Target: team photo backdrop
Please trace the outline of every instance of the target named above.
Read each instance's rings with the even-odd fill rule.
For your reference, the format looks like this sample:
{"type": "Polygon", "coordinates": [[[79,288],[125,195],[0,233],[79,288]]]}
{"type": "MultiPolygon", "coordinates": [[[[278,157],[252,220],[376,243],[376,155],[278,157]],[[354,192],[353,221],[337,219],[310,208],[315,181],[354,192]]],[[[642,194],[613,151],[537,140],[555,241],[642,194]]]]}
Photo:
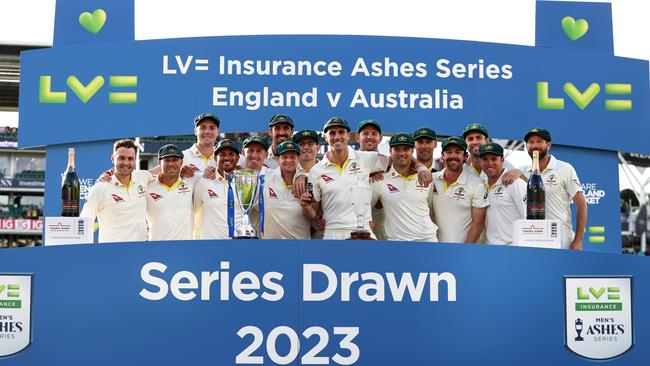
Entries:
{"type": "Polygon", "coordinates": [[[410,131],[425,124],[441,135],[457,135],[471,121],[486,124],[492,138],[520,140],[531,126],[549,128],[553,137],[552,153],[577,168],[589,206],[585,252],[443,244],[316,242],[219,242],[135,243],[4,251],[0,257],[0,274],[32,273],[30,347],[0,362],[21,365],[49,362],[112,364],[123,362],[217,364],[471,364],[586,364],[593,358],[614,364],[639,364],[650,356],[647,349],[632,345],[647,342],[649,319],[642,310],[650,305],[647,281],[650,274],[645,258],[624,257],[621,252],[616,150],[648,153],[649,112],[648,61],[614,57],[610,4],[537,2],[535,47],[424,38],[350,36],[240,36],[134,41],[132,1],[57,1],[54,47],[21,54],[20,146],[47,145],[45,216],[60,214],[60,185],[70,145],[77,149],[77,167],[83,185],[89,186],[110,164],[111,144],[116,138],[191,133],[193,116],[206,111],[220,116],[222,132],[263,131],[271,114],[286,113],[294,119],[297,129],[319,129],[330,116],[339,115],[352,122],[374,117],[390,132],[410,131]],[[624,308],[603,313],[607,323],[588,325],[586,316],[566,314],[565,307],[603,306],[624,308]],[[588,299],[565,292],[565,276],[578,276],[588,299]],[[582,349],[571,342],[582,335],[592,343],[582,349]],[[633,278],[624,289],[618,277],[633,278]],[[605,276],[605,287],[591,279],[605,276]],[[59,294],[74,294],[63,303],[59,294]]]}

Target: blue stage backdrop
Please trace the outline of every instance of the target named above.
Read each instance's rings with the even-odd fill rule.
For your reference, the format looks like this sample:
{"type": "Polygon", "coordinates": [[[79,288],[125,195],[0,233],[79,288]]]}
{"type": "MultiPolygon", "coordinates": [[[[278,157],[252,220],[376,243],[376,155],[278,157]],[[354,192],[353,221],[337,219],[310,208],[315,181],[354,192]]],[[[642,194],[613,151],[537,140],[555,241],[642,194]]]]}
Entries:
{"type": "Polygon", "coordinates": [[[584,252],[473,245],[380,242],[212,241],[94,245],[0,251],[0,358],[6,365],[65,364],[204,364],[465,365],[469,364],[530,365],[587,365],[596,357],[615,365],[640,365],[650,357],[649,342],[650,269],[645,258],[620,255],[616,150],[650,153],[646,139],[650,124],[648,62],[613,56],[611,9],[609,4],[537,2],[535,47],[436,39],[354,36],[252,36],[133,41],[133,1],[58,0],[54,48],[25,52],[21,55],[20,146],[48,145],[45,214],[59,215],[59,189],[68,146],[77,148],[77,167],[86,190],[109,164],[112,141],[117,138],[191,133],[194,115],[211,111],[221,117],[223,132],[262,131],[271,115],[282,112],[293,116],[297,128],[321,129],[325,119],[339,114],[353,123],[365,118],[377,118],[390,133],[428,125],[442,135],[457,135],[470,121],[487,124],[492,138],[520,140],[529,127],[546,127],[553,134],[552,154],[576,167],[590,206],[584,252]],[[248,66],[258,61],[279,64],[272,76],[248,66]],[[32,343],[18,354],[8,345],[18,338],[32,343]],[[605,307],[609,312],[590,323],[589,316],[605,307]],[[585,285],[568,284],[566,276],[577,276],[585,285]],[[298,74],[300,60],[309,67],[298,74]]]}
{"type": "MultiPolygon", "coordinates": [[[[564,348],[564,275],[633,275],[633,330],[636,345],[624,355],[609,362],[613,365],[642,365],[650,356],[650,349],[643,346],[650,337],[649,290],[650,269],[645,258],[611,254],[454,244],[324,241],[196,241],[190,242],[93,245],[5,251],[1,252],[3,272],[33,272],[33,343],[25,352],[1,362],[8,365],[64,364],[173,364],[236,365],[237,355],[249,354],[267,365],[281,364],[275,354],[285,357],[296,351],[296,357],[286,357],[287,364],[316,364],[306,355],[311,350],[331,365],[346,364],[346,360],[358,365],[470,365],[592,365],[564,348]],[[302,334],[311,327],[321,327],[310,331],[325,334],[308,336],[302,334]],[[349,343],[344,342],[345,334],[356,334],[349,343]],[[296,339],[291,349],[289,339],[293,333],[296,339]],[[257,340],[264,341],[251,349],[247,348],[257,340]]],[[[568,332],[575,337],[573,324],[568,332]]]]}

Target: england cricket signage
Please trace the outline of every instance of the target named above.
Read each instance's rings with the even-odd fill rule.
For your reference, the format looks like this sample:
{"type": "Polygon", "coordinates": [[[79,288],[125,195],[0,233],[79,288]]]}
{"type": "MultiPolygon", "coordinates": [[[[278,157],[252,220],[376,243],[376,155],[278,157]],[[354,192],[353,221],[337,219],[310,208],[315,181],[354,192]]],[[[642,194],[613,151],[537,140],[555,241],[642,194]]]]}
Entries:
{"type": "Polygon", "coordinates": [[[565,281],[566,321],[566,344],[569,349],[579,355],[589,359],[602,360],[616,357],[630,350],[634,342],[633,322],[632,277],[567,277],[565,281]]]}
{"type": "Polygon", "coordinates": [[[32,315],[32,275],[10,274],[0,274],[0,357],[11,356],[24,350],[31,344],[32,334],[32,327],[31,323],[32,315]]]}

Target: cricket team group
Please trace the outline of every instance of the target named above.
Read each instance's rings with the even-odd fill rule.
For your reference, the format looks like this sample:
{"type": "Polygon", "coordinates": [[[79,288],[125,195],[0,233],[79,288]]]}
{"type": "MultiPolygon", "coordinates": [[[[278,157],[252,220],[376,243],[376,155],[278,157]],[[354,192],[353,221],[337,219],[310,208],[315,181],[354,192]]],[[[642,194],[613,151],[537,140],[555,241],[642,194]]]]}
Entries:
{"type": "MultiPolygon", "coordinates": [[[[148,171],[136,170],[138,146],[130,139],[116,140],[111,158],[115,166],[105,173],[91,189],[80,216],[99,220],[99,242],[109,242],[208,239],[231,239],[234,227],[242,221],[243,213],[229,178],[238,170],[254,170],[264,177],[260,186],[262,199],[250,209],[250,218],[260,238],[267,239],[348,239],[360,224],[377,240],[496,244],[511,245],[513,240],[513,221],[526,218],[527,179],[531,171],[530,166],[516,168],[504,159],[504,149],[497,143],[491,141],[486,126],[476,123],[469,124],[459,136],[452,136],[439,141],[435,131],[426,126],[409,133],[395,133],[389,139],[390,156],[378,152],[383,130],[376,120],[362,120],[355,130],[360,147],[357,151],[349,145],[351,128],[344,118],[334,117],[326,121],[321,132],[295,129],[294,121],[287,115],[275,115],[268,122],[270,145],[265,137],[253,136],[244,140],[241,151],[234,141],[220,138],[220,120],[212,113],[202,113],[194,119],[196,143],[184,151],[172,144],[164,145],[158,152],[158,166],[148,171]],[[328,145],[327,152],[318,160],[321,133],[328,145]],[[433,152],[439,142],[443,152],[439,160],[434,159],[433,152]],[[360,211],[359,204],[368,208],[360,211]]],[[[531,128],[523,136],[528,154],[539,151],[539,163],[545,189],[546,219],[559,220],[562,248],[581,250],[587,217],[587,205],[579,179],[573,167],[550,154],[551,133],[543,128],[531,128]],[[571,201],[577,210],[576,228],[572,228],[571,201]]]]}

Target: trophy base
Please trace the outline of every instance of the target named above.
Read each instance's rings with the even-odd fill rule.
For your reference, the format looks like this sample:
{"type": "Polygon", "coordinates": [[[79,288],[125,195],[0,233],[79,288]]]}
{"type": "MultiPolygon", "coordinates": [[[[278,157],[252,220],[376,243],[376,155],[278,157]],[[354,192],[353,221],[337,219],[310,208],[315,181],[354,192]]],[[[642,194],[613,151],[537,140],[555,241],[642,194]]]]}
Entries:
{"type": "Polygon", "coordinates": [[[368,231],[355,231],[357,230],[350,232],[350,237],[346,240],[376,240],[371,237],[371,233],[368,231]]]}
{"type": "Polygon", "coordinates": [[[259,239],[258,235],[257,237],[257,232],[252,226],[248,225],[240,225],[234,232],[233,239],[259,239]]]}
{"type": "Polygon", "coordinates": [[[235,236],[231,239],[243,240],[248,239],[259,239],[259,237],[255,236],[247,236],[249,237],[243,236],[238,236],[240,237],[235,236]]]}

